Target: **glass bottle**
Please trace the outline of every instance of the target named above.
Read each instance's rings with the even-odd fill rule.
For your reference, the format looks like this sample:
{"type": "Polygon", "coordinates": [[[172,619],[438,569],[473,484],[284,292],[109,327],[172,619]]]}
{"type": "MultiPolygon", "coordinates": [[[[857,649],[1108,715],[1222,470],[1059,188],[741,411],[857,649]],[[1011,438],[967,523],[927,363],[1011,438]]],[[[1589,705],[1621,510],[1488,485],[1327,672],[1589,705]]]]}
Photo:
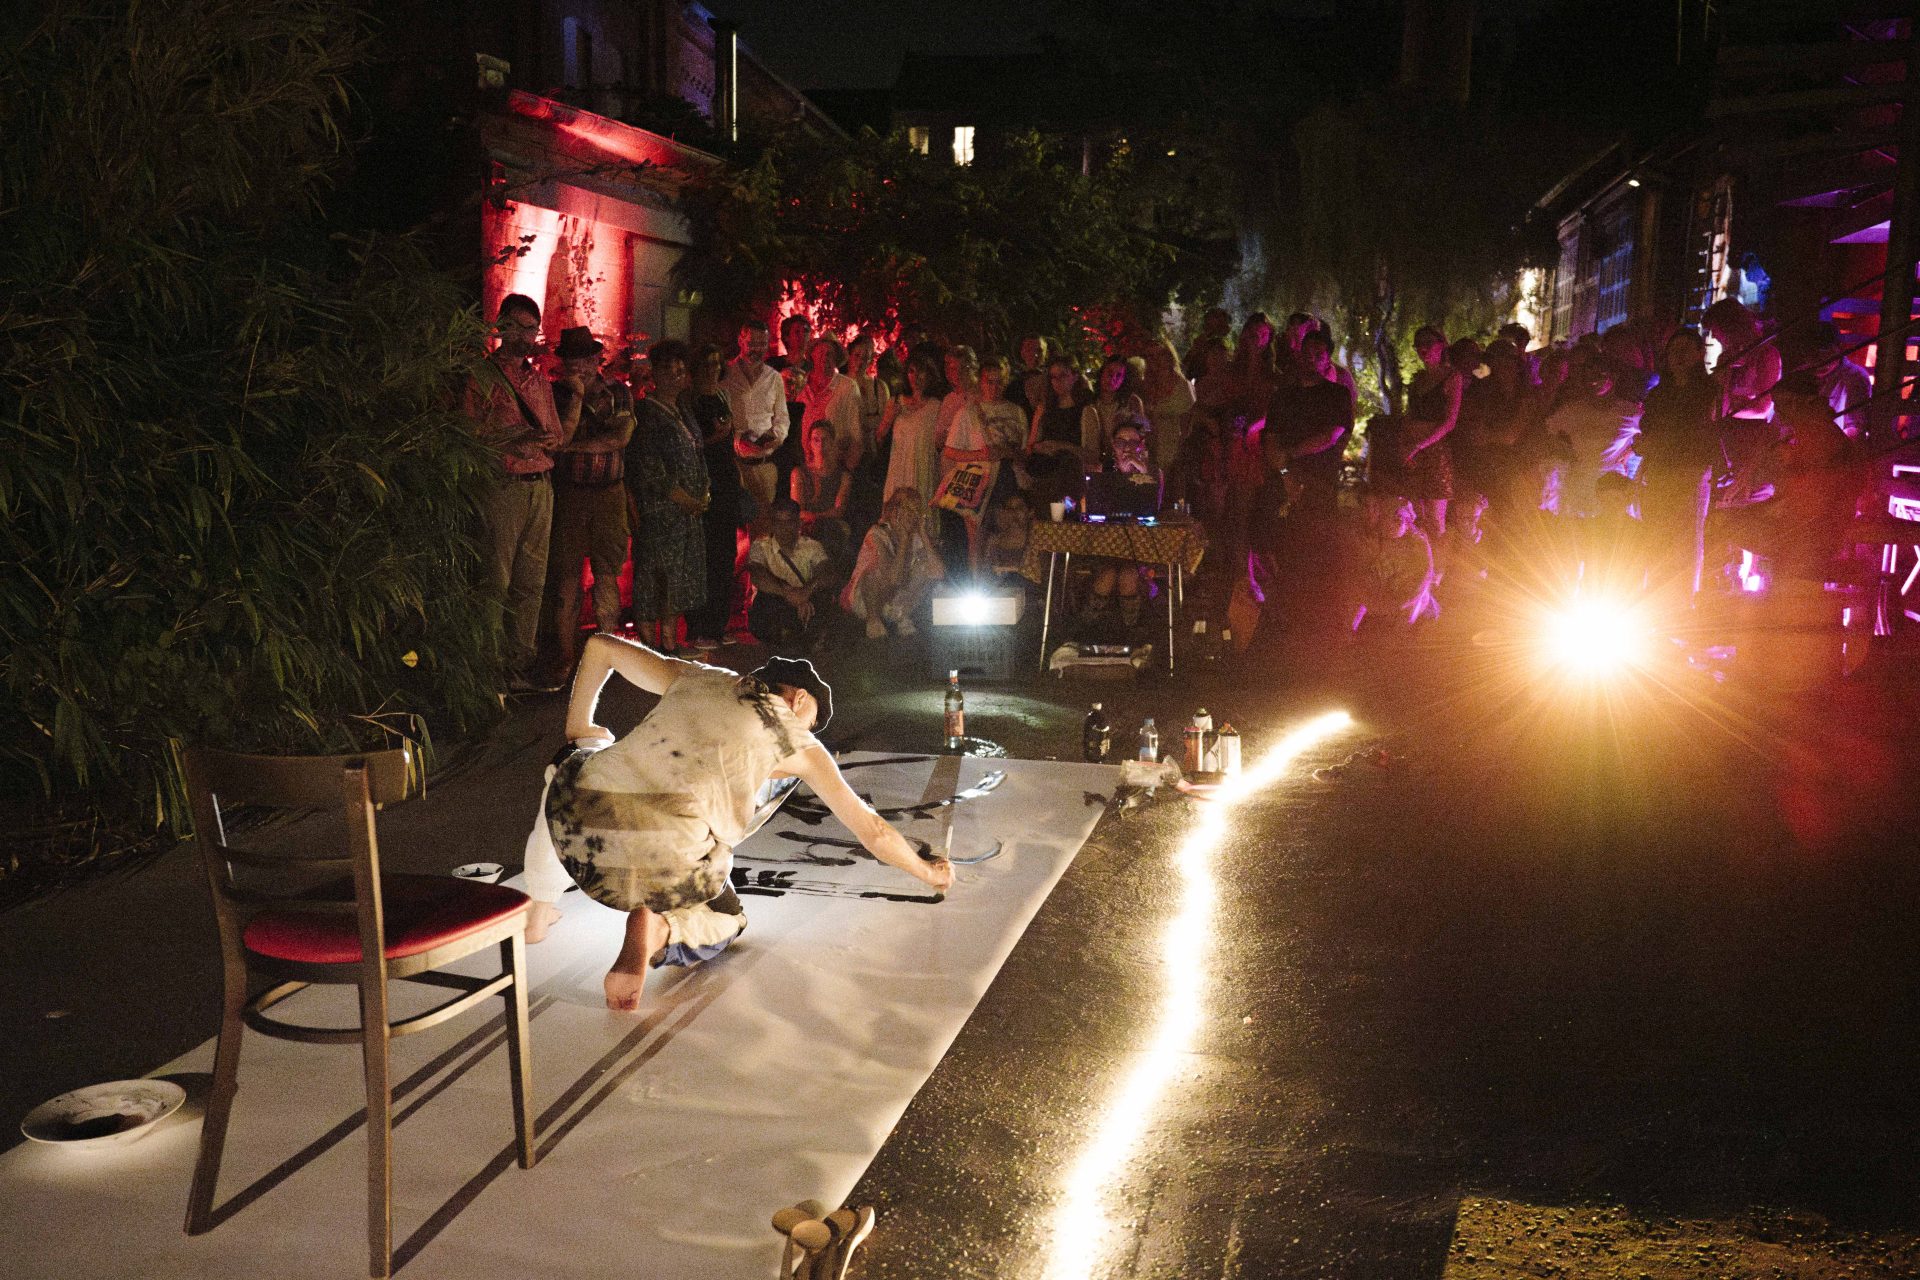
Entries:
{"type": "Polygon", "coordinates": [[[948,751],[959,751],[966,735],[964,695],[960,686],[958,669],[949,670],[948,682],[944,697],[945,746],[948,751]]]}

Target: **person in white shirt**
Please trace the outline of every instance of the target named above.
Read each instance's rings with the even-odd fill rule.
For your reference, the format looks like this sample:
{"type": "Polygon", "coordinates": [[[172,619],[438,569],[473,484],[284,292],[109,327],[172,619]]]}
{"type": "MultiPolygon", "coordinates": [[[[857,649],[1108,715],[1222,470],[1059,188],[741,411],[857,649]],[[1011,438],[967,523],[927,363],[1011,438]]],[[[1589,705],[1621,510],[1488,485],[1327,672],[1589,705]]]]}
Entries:
{"type": "Polygon", "coordinates": [[[1815,337],[1819,352],[1828,359],[1814,368],[1820,397],[1833,413],[1835,422],[1848,437],[1858,439],[1867,427],[1867,402],[1872,398],[1873,384],[1871,374],[1847,355],[1844,342],[1837,327],[1829,322],[1816,326],[1815,337]]]}
{"type": "Polygon", "coordinates": [[[765,323],[753,318],[743,323],[738,331],[739,355],[729,365],[719,387],[728,400],[735,433],[735,452],[743,488],[753,503],[757,514],[766,512],[776,496],[777,470],[772,458],[787,436],[789,424],[784,386],[780,373],[766,363],[770,332],[765,323]]]}
{"type": "Polygon", "coordinates": [[[622,946],[604,981],[606,1005],[616,1011],[638,1011],[648,971],[659,964],[697,964],[725,949],[745,927],[745,914],[729,883],[733,848],[747,836],[768,781],[795,776],[805,782],[874,857],[943,893],[953,885],[951,863],[906,839],[848,787],[829,752],[813,736],[832,716],[832,691],[807,660],[775,656],[750,675],[668,657],[636,643],[598,632],[586,643],[565,720],[569,746],[549,769],[541,809],[525,846],[526,889],[535,902],[527,940],[538,943],[559,919],[559,897],[575,883],[597,903],[628,913],[622,946]],[[660,700],[636,727],[620,739],[594,721],[599,694],[614,672],[660,700]]]}
{"type": "Polygon", "coordinates": [[[1571,446],[1573,457],[1565,469],[1559,509],[1562,516],[1591,517],[1600,514],[1598,481],[1607,472],[1629,476],[1634,446],[1639,434],[1641,405],[1631,399],[1615,396],[1612,367],[1597,363],[1588,369],[1585,385],[1570,395],[1545,420],[1547,434],[1563,434],[1571,446]]]}
{"type": "Polygon", "coordinates": [[[918,490],[903,486],[889,495],[880,521],[869,530],[860,548],[854,571],[840,598],[841,607],[865,623],[869,639],[884,639],[890,632],[906,638],[917,633],[914,616],[945,573],[943,563],[926,535],[924,515],[927,505],[918,490]]]}
{"type": "Polygon", "coordinates": [[[832,583],[831,558],[821,542],[802,533],[800,508],[791,501],[775,502],[768,520],[768,532],[752,541],[746,565],[757,594],[749,610],[749,626],[755,638],[769,645],[786,646],[813,636],[821,620],[816,601],[832,583]]]}

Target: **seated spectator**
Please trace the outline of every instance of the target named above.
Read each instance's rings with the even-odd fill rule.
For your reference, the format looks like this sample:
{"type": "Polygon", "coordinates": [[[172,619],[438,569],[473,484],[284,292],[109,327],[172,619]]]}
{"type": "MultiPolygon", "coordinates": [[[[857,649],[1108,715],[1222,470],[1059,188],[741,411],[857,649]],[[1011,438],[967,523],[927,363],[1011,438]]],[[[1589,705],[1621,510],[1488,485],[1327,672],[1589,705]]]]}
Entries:
{"type": "MultiPolygon", "coordinates": [[[[1138,624],[1142,606],[1144,567],[1134,562],[1095,556],[1092,561],[1093,575],[1087,620],[1096,626],[1110,622],[1114,606],[1118,602],[1121,625],[1129,630],[1138,624]]],[[[1144,426],[1139,421],[1122,420],[1112,430],[1108,468],[1117,473],[1140,478],[1141,483],[1162,484],[1162,476],[1151,460],[1144,426]]]]}
{"type": "Polygon", "coordinates": [[[862,543],[853,572],[839,599],[843,608],[865,623],[869,639],[882,639],[890,633],[910,638],[918,631],[913,619],[930,595],[934,585],[945,576],[944,566],[925,533],[925,501],[917,490],[903,486],[888,498],[879,523],[869,530],[862,543]]]}
{"type": "Polygon", "coordinates": [[[815,419],[805,425],[803,435],[803,465],[793,473],[790,496],[799,511],[803,532],[820,542],[836,562],[842,562],[848,549],[850,538],[848,515],[853,489],[853,473],[838,464],[838,451],[830,423],[824,419],[815,419]]]}
{"type": "Polygon", "coordinates": [[[1610,472],[1597,478],[1589,519],[1580,523],[1578,547],[1582,560],[1582,585],[1596,591],[1635,599],[1645,591],[1652,566],[1652,544],[1645,526],[1629,510],[1639,487],[1622,473],[1610,472]]]}
{"type": "Polygon", "coordinates": [[[1354,605],[1351,626],[1355,634],[1403,630],[1437,612],[1432,593],[1435,577],[1432,547],[1425,533],[1418,527],[1415,504],[1403,495],[1368,496],[1366,526],[1357,555],[1352,558],[1355,579],[1350,587],[1354,605]]]}
{"type": "Polygon", "coordinates": [[[831,558],[820,542],[802,534],[801,513],[796,503],[776,501],[768,520],[768,532],[752,541],[748,555],[748,570],[757,594],[749,610],[749,626],[757,640],[774,647],[789,646],[815,636],[820,620],[817,599],[832,583],[831,558]]]}
{"type": "Polygon", "coordinates": [[[1004,491],[995,499],[990,512],[985,541],[985,558],[989,573],[996,579],[1018,579],[1023,569],[1033,518],[1030,506],[1017,491],[1004,491]]]}

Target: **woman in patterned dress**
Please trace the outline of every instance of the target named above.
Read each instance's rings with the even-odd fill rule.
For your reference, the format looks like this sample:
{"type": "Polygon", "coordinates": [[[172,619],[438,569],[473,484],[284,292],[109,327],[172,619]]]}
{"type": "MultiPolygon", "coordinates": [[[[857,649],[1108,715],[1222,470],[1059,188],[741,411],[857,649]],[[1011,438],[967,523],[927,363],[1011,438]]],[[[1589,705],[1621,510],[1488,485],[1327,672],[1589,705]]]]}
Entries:
{"type": "Polygon", "coordinates": [[[668,653],[675,648],[680,615],[706,603],[705,541],[700,517],[710,501],[710,484],[698,433],[681,413],[680,398],[689,385],[690,350],[683,344],[669,339],[655,344],[648,353],[655,389],[637,405],[638,426],[627,448],[626,479],[634,504],[632,614],[637,628],[653,622],[657,647],[668,653]]]}

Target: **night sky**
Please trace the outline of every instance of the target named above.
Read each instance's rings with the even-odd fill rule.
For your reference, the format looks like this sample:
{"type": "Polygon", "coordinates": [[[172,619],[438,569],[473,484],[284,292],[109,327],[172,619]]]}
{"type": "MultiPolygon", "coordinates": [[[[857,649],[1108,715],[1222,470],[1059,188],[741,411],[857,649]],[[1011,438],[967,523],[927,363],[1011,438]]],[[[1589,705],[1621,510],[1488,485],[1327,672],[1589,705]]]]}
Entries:
{"type": "Polygon", "coordinates": [[[802,6],[790,0],[714,0],[709,9],[736,22],[747,45],[772,70],[799,88],[870,88],[891,86],[902,55],[908,52],[982,53],[1027,47],[1045,7],[1034,0],[977,0],[907,3],[902,0],[838,0],[802,6]]]}

